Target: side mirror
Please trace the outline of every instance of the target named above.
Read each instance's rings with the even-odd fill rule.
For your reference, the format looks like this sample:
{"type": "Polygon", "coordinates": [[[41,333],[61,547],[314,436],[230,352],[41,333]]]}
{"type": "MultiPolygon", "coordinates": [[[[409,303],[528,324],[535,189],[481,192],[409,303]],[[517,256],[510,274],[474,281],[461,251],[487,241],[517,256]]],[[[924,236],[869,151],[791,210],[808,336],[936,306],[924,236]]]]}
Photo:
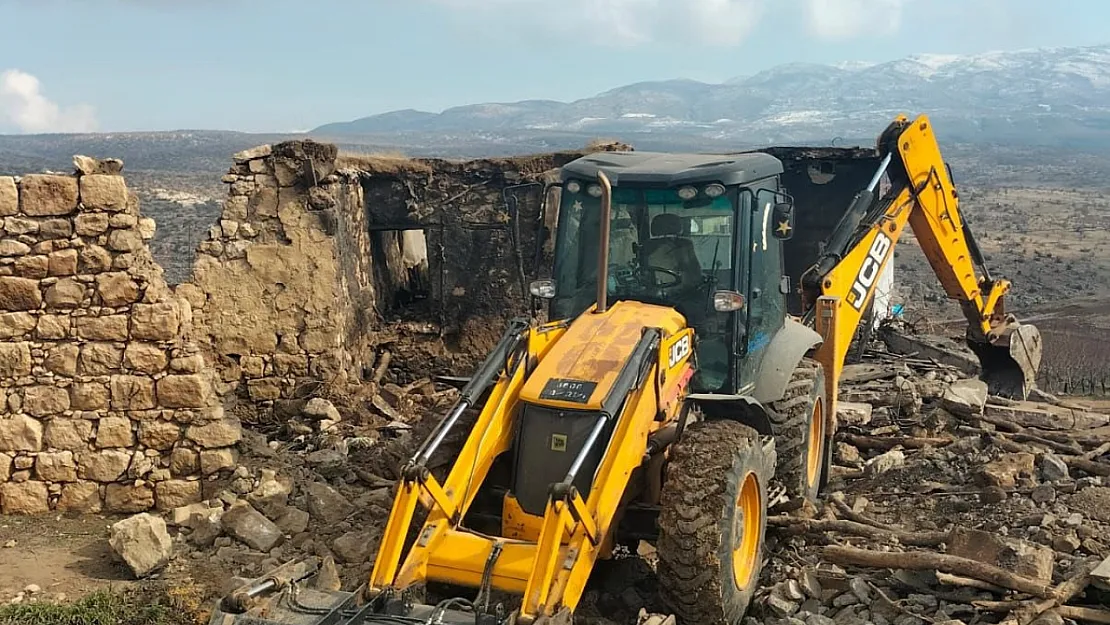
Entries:
{"type": "Polygon", "coordinates": [[[794,205],[790,202],[781,202],[774,205],[772,213],[772,234],[776,239],[787,240],[791,238],[793,234],[795,217],[794,212],[794,205]]]}
{"type": "Polygon", "coordinates": [[[553,280],[549,279],[542,279],[531,282],[529,288],[530,294],[535,297],[542,299],[552,299],[555,295],[555,285],[553,280]]]}
{"type": "Polygon", "coordinates": [[[734,291],[722,290],[714,291],[713,298],[714,309],[718,312],[731,312],[741,310],[744,306],[745,301],[743,295],[734,291]]]}

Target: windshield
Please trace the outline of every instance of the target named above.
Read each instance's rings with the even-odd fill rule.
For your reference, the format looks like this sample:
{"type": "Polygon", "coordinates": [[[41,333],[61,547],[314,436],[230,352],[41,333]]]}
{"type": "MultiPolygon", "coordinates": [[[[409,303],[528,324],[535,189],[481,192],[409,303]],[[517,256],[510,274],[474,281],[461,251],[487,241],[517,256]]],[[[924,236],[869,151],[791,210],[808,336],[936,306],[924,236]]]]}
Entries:
{"type": "MultiPolygon", "coordinates": [[[[717,313],[711,304],[714,290],[732,288],[736,205],[736,192],[710,199],[701,194],[694,200],[685,203],[674,189],[642,189],[615,186],[613,193],[609,243],[610,247],[607,288],[609,302],[625,299],[674,307],[699,334],[699,369],[707,370],[708,360],[720,362],[710,367],[722,383],[727,372],[727,313],[717,313]]],[[[596,302],[600,198],[591,197],[584,188],[578,194],[563,190],[555,250],[555,295],[551,310],[553,318],[570,318],[582,313],[596,302]]],[[[706,380],[709,388],[720,385],[706,380]]]]}

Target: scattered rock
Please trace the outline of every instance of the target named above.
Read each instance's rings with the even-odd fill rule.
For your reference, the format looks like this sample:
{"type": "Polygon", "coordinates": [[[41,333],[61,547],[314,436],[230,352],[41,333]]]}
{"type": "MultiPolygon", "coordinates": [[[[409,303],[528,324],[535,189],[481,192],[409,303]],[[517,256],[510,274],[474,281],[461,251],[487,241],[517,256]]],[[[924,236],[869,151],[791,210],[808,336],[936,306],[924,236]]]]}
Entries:
{"type": "Polygon", "coordinates": [[[985,531],[964,528],[958,526],[952,530],[948,546],[948,553],[986,563],[1044,583],[1051,583],[1055,558],[1055,554],[1052,549],[1017,539],[1005,538],[985,531]]]}
{"type": "Polygon", "coordinates": [[[224,513],[221,522],[225,532],[258,551],[267,552],[282,541],[283,535],[280,529],[272,522],[246,502],[236,504],[224,513]]]}
{"type": "Polygon", "coordinates": [[[1030,478],[1033,474],[1035,457],[1032,453],[1021,452],[1019,453],[1007,453],[1002,455],[998,459],[983,466],[979,474],[980,481],[986,485],[1004,488],[1012,488],[1016,486],[1020,477],[1030,478]]]}
{"type": "Polygon", "coordinates": [[[326,524],[337,523],[354,513],[354,506],[344,497],[329,486],[319,482],[312,482],[305,487],[307,504],[312,517],[326,524]]]}
{"type": "Polygon", "coordinates": [[[865,466],[865,471],[870,475],[879,475],[904,465],[905,459],[904,453],[901,450],[893,449],[868,460],[865,466]]]}
{"type": "Polygon", "coordinates": [[[131,570],[137,578],[144,578],[164,567],[169,561],[173,553],[173,543],[166,529],[166,523],[159,517],[144,512],[120,521],[112,525],[109,543],[113,550],[131,570]]]}
{"type": "Polygon", "coordinates": [[[964,379],[951,384],[943,394],[941,402],[944,408],[955,414],[965,416],[982,415],[988,398],[988,385],[981,379],[964,379]]]}

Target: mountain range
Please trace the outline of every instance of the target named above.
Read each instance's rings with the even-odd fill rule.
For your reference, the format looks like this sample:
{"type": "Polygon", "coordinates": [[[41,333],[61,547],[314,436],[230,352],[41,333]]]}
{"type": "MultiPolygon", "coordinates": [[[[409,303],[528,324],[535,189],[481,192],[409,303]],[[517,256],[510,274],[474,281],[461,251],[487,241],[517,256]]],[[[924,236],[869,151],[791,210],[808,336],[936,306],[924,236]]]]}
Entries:
{"type": "Polygon", "coordinates": [[[309,134],[328,138],[419,135],[427,139],[438,136],[446,140],[482,137],[494,143],[521,136],[596,135],[688,141],[766,143],[854,140],[874,138],[896,114],[927,114],[937,123],[937,133],[943,140],[1065,147],[1110,148],[1110,44],[1090,47],[1046,48],[967,55],[916,55],[884,63],[788,64],[716,84],[684,79],[636,83],[573,102],[542,100],[460,106],[436,113],[406,109],[318,127],[309,134]]]}

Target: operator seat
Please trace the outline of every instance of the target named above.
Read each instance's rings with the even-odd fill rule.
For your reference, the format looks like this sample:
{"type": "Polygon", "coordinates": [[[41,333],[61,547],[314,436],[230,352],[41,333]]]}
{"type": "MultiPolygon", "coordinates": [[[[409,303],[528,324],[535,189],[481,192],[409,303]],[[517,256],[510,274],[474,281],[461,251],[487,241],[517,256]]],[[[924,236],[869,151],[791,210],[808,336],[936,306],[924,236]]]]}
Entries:
{"type": "MultiPolygon", "coordinates": [[[[652,238],[645,242],[642,247],[643,263],[648,266],[675,271],[681,278],[681,283],[670,288],[681,291],[696,289],[702,282],[702,270],[692,241],[683,237],[683,220],[679,215],[672,213],[664,213],[654,217],[649,225],[652,238]]],[[[669,276],[656,274],[656,279],[663,283],[667,283],[674,279],[669,276]]]]}

